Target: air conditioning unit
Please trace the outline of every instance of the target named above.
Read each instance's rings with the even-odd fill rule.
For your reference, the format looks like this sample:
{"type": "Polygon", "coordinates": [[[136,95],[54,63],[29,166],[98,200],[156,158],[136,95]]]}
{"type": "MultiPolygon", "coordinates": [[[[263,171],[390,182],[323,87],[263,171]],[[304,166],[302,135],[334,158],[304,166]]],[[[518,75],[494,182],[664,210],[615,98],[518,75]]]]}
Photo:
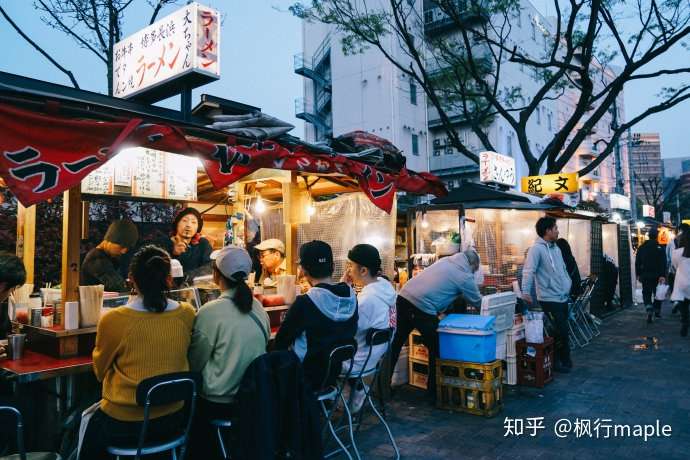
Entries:
{"type": "Polygon", "coordinates": [[[434,139],[433,142],[433,146],[436,148],[441,146],[441,139],[434,139]]]}

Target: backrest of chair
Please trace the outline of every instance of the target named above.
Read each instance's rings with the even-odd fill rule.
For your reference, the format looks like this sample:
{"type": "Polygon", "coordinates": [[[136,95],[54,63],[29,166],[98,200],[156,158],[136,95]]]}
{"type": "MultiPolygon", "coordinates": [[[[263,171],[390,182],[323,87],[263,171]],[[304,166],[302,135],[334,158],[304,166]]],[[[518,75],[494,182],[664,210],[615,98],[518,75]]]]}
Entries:
{"type": "Polygon", "coordinates": [[[26,454],[23,441],[24,441],[23,434],[23,418],[20,411],[14,407],[10,406],[0,406],[0,414],[4,413],[2,412],[8,413],[16,419],[16,436],[17,448],[20,460],[26,460],[26,454]]]}
{"type": "Polygon", "coordinates": [[[201,385],[201,377],[199,373],[187,372],[178,372],[160,375],[148,378],[140,382],[137,387],[136,394],[136,398],[138,406],[145,406],[148,400],[149,405],[155,406],[169,404],[182,401],[188,401],[196,395],[196,389],[201,385]]]}
{"type": "Polygon", "coordinates": [[[331,382],[335,380],[340,373],[343,362],[350,361],[350,368],[347,373],[346,378],[350,374],[352,366],[352,361],[356,352],[356,343],[354,340],[350,343],[344,344],[332,349],[329,355],[325,377],[321,385],[321,389],[325,388],[331,382]]]}
{"type": "Polygon", "coordinates": [[[373,328],[367,331],[366,342],[369,347],[384,344],[390,342],[392,335],[392,328],[381,329],[377,329],[373,328]]]}

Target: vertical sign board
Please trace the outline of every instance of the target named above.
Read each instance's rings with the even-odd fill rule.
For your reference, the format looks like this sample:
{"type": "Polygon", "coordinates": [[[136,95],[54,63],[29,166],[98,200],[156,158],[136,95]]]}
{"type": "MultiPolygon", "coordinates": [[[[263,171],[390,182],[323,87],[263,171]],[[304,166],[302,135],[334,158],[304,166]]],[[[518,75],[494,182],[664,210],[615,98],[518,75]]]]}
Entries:
{"type": "Polygon", "coordinates": [[[642,208],[643,213],[643,217],[655,218],[655,209],[653,206],[644,204],[642,208]]]}
{"type": "Polygon", "coordinates": [[[484,151],[479,154],[480,160],[480,181],[483,183],[492,183],[506,185],[513,187],[516,185],[516,171],[515,160],[511,157],[503,155],[490,151],[484,151]]]}
{"type": "MultiPolygon", "coordinates": [[[[191,3],[115,44],[113,52],[113,93],[115,97],[128,98],[143,93],[157,87],[193,74],[204,76],[209,81],[220,78],[220,17],[217,11],[197,3],[191,3]]],[[[206,81],[197,81],[191,86],[198,86],[206,81]]]]}

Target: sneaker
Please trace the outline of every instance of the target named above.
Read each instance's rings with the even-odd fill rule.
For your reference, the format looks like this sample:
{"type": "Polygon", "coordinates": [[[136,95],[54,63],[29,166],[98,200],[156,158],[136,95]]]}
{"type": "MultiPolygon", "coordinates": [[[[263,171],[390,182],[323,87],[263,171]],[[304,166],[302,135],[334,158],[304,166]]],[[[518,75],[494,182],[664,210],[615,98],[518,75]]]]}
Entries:
{"type": "Polygon", "coordinates": [[[357,385],[357,388],[352,391],[349,402],[349,406],[351,413],[358,413],[362,408],[366,398],[369,388],[366,384],[361,383],[357,385]]]}

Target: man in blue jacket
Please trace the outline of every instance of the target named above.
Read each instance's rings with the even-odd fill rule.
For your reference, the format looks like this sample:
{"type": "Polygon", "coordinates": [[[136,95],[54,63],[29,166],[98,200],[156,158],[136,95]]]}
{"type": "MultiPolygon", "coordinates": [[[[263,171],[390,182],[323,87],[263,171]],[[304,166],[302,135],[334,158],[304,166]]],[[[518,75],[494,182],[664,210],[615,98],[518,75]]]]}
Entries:
{"type": "Polygon", "coordinates": [[[542,307],[543,311],[553,317],[555,324],[554,338],[556,343],[554,370],[560,372],[569,372],[572,367],[569,344],[568,329],[568,305],[572,282],[567,270],[562,254],[556,243],[559,236],[559,230],[555,219],[551,217],[541,217],[536,224],[536,230],[538,237],[529,251],[523,268],[522,291],[522,297],[529,304],[534,304],[530,293],[536,284],[538,302],[542,307]]]}

